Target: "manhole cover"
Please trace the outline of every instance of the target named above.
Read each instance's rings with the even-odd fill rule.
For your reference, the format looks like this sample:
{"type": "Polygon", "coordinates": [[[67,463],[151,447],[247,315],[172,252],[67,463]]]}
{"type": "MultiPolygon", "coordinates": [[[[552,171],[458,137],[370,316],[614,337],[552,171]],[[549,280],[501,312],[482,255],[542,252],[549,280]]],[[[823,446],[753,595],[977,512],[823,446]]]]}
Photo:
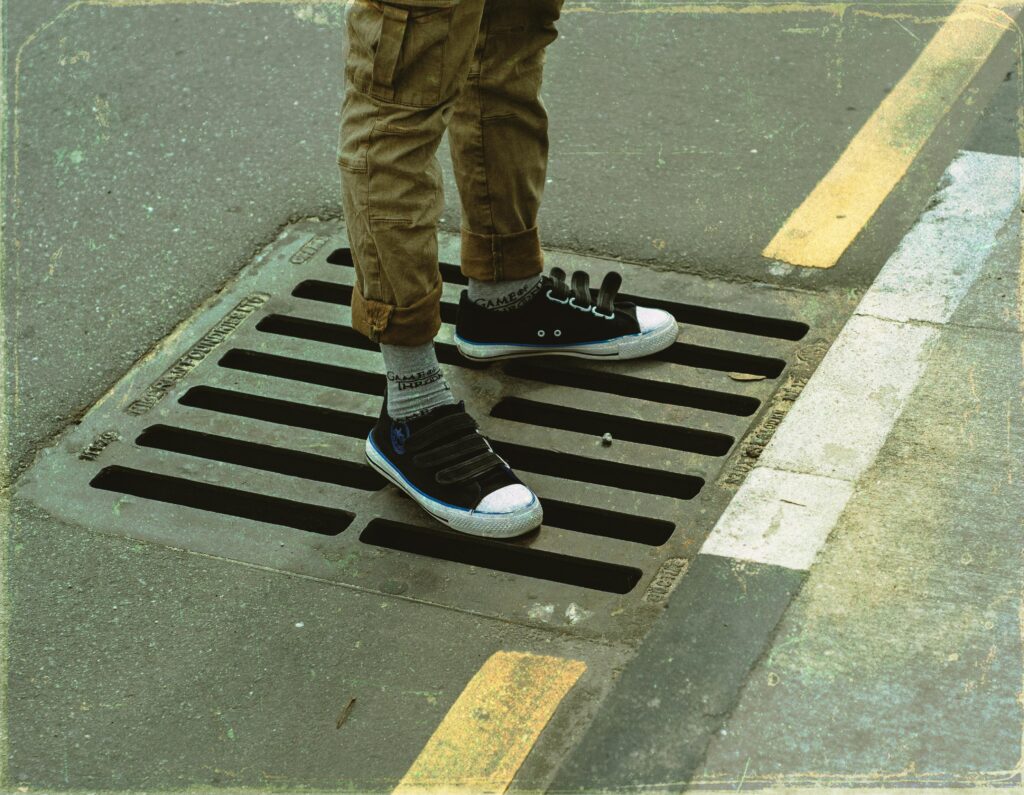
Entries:
{"type": "MultiPolygon", "coordinates": [[[[367,467],[362,444],[378,413],[384,384],[377,347],[348,327],[353,271],[341,223],[310,221],[292,225],[240,277],[131,372],[25,474],[18,492],[51,513],[77,525],[385,593],[594,637],[626,640],[642,636],[850,310],[839,298],[707,280],[555,251],[546,252],[547,266],[588,269],[594,284],[612,267],[623,273],[625,293],[673,312],[681,323],[680,341],[654,358],[615,363],[533,358],[481,366],[462,360],[452,344],[453,313],[464,280],[455,265],[441,265],[445,284],[438,350],[453,386],[494,444],[544,502],[545,524],[538,533],[513,543],[478,539],[446,531],[367,467]]],[[[441,262],[458,262],[457,236],[441,235],[441,262]]]]}

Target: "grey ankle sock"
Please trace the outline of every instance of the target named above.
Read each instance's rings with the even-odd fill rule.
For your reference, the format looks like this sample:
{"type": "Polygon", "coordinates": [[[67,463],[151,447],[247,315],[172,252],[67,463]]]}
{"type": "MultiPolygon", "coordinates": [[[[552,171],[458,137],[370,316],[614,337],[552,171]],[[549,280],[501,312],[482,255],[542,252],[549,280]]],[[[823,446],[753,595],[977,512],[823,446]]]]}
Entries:
{"type": "Polygon", "coordinates": [[[444,404],[452,404],[456,402],[437,360],[433,341],[422,345],[412,346],[380,344],[385,366],[387,382],[387,412],[394,419],[406,419],[444,404]]]}
{"type": "Polygon", "coordinates": [[[491,282],[480,281],[470,277],[468,287],[468,294],[471,301],[485,308],[496,311],[507,311],[518,308],[530,300],[541,287],[541,274],[522,279],[491,282]]]}

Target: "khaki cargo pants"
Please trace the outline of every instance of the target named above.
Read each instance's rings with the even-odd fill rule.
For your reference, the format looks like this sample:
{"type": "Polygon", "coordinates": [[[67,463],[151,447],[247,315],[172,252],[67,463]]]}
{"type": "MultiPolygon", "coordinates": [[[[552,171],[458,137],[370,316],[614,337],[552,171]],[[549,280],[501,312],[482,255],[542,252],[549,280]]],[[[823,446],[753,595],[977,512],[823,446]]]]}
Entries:
{"type": "Polygon", "coordinates": [[[554,24],[560,15],[563,0],[349,0],[346,6],[345,85],[338,154],[342,186],[342,204],[355,266],[356,281],[352,298],[352,327],[376,342],[413,346],[432,340],[440,327],[441,282],[437,261],[437,224],[444,206],[440,166],[435,153],[447,128],[462,212],[461,269],[466,276],[487,281],[526,278],[544,270],[536,220],[546,177],[548,146],[546,109],[539,95],[546,47],[558,36],[554,24]]]}

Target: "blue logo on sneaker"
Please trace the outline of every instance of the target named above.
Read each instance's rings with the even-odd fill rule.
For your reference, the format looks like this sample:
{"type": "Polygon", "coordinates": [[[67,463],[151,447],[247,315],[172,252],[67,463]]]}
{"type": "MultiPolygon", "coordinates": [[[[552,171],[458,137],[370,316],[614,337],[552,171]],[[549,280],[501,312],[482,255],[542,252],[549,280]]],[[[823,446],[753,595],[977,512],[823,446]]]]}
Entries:
{"type": "Polygon", "coordinates": [[[404,455],[405,451],[405,443],[409,437],[409,429],[407,423],[393,423],[390,436],[393,449],[400,455],[404,455]]]}

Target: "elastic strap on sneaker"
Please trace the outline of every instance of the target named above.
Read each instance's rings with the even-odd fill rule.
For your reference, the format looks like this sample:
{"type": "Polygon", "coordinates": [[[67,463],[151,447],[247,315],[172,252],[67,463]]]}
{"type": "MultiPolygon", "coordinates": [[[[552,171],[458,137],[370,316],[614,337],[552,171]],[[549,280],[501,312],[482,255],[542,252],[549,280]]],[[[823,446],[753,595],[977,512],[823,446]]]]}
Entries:
{"type": "Polygon", "coordinates": [[[476,434],[461,437],[451,442],[414,454],[413,461],[417,466],[439,466],[452,462],[464,460],[469,453],[481,453],[490,450],[484,438],[476,434]]]}
{"type": "Polygon", "coordinates": [[[458,432],[476,431],[478,425],[474,418],[465,412],[460,412],[448,414],[417,429],[406,444],[406,450],[415,451],[434,445],[441,440],[458,432]]]}
{"type": "Polygon", "coordinates": [[[488,451],[467,460],[441,470],[436,473],[437,482],[443,484],[455,484],[478,478],[498,466],[504,466],[502,460],[492,451],[488,451]]]}
{"type": "Polygon", "coordinates": [[[475,479],[495,468],[505,466],[504,462],[491,448],[485,438],[475,432],[479,424],[465,411],[447,415],[428,424],[416,431],[406,444],[406,450],[415,453],[414,462],[417,466],[432,467],[455,462],[435,473],[436,482],[443,484],[457,484],[475,479]],[[436,444],[446,439],[453,439],[443,444],[436,444]]]}

